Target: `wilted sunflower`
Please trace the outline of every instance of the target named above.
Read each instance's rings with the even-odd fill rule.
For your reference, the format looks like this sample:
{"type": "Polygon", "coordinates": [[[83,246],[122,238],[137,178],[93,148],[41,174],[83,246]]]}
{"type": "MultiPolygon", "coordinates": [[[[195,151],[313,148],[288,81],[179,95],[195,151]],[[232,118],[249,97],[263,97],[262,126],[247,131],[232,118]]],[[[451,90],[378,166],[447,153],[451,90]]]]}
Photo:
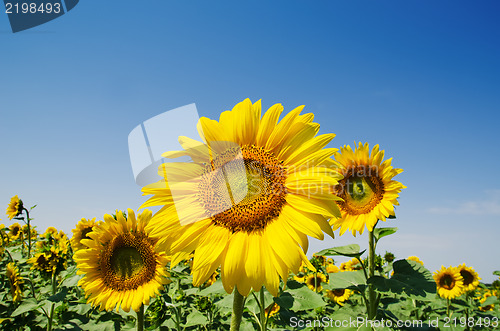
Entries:
{"type": "Polygon", "coordinates": [[[91,239],[88,235],[97,224],[95,220],[97,218],[89,219],[82,218],[77,224],[75,229],[72,230],[73,234],[71,241],[71,246],[75,252],[80,249],[88,248],[80,242],[83,239],[91,239]]]}
{"type": "Polygon", "coordinates": [[[422,265],[423,267],[424,263],[416,256],[410,256],[405,260],[409,260],[414,261],[422,265]]]}
{"type": "Polygon", "coordinates": [[[327,278],[323,273],[319,272],[315,273],[313,273],[306,276],[305,283],[308,287],[310,289],[316,292],[321,292],[323,288],[322,287],[321,283],[326,283],[328,282],[327,278]]]}
{"type": "Polygon", "coordinates": [[[92,239],[83,239],[81,243],[89,248],[81,249],[75,253],[74,258],[77,264],[78,274],[84,275],[78,284],[84,289],[88,302],[102,310],[122,309],[127,312],[132,308],[136,313],[143,304],[149,304],[150,298],[156,295],[169,280],[165,277],[169,276],[165,269],[168,257],[163,253],[164,249],[157,245],[157,240],[150,237],[148,232],[145,228],[152,216],[151,211],[145,210],[136,218],[133,210],[128,209],[126,219],[121,212],[117,211],[116,220],[109,214],[104,215],[104,221],[95,227],[88,235],[92,239]]]}
{"type": "Polygon", "coordinates": [[[479,284],[479,280],[481,279],[472,267],[467,267],[464,262],[464,264],[458,266],[457,268],[459,272],[463,279],[464,292],[471,291],[475,290],[477,288],[479,284]]]}
{"type": "Polygon", "coordinates": [[[360,143],[354,152],[350,146],[344,146],[341,151],[335,153],[335,159],[344,167],[339,169],[344,177],[333,191],[343,201],[336,201],[341,210],[342,218],[333,220],[334,229],[340,228],[341,236],[348,228],[354,236],[358,231],[361,235],[366,228],[371,232],[379,219],[385,221],[387,217],[394,216],[394,205],[399,205],[397,200],[399,192],[406,187],[399,182],[391,179],[404,170],[391,167],[392,158],[382,162],[384,155],[384,151],[379,151],[379,146],[375,144],[370,154],[368,142],[364,146],[360,143]]]}
{"type": "Polygon", "coordinates": [[[330,300],[335,302],[341,306],[343,306],[344,302],[348,300],[351,295],[352,295],[353,291],[349,289],[337,289],[333,290],[328,290],[326,291],[326,295],[330,300]]]}
{"type": "Polygon", "coordinates": [[[21,214],[23,210],[23,205],[22,200],[19,199],[17,195],[16,195],[12,197],[10,202],[7,208],[6,213],[8,215],[9,219],[11,219],[21,214]]]}
{"type": "Polygon", "coordinates": [[[20,224],[16,222],[9,226],[9,239],[13,241],[14,240],[18,239],[22,233],[22,228],[20,224]]]}
{"type": "Polygon", "coordinates": [[[6,275],[9,281],[10,289],[11,294],[14,302],[18,302],[22,299],[22,295],[21,286],[23,284],[23,280],[19,273],[18,269],[13,262],[11,262],[7,264],[6,271],[6,275]]]}
{"type": "Polygon", "coordinates": [[[462,294],[463,286],[463,279],[458,269],[454,267],[444,268],[446,267],[442,266],[441,270],[436,271],[433,276],[436,282],[437,286],[438,294],[442,297],[448,299],[452,299],[457,297],[462,294]]]}
{"type": "Polygon", "coordinates": [[[253,104],[247,99],[221,114],[219,121],[201,118],[198,124],[198,130],[204,143],[184,137],[178,138],[185,151],[164,153],[164,157],[174,158],[187,155],[194,162],[186,163],[177,162],[163,164],[159,171],[164,180],[143,188],[144,194],[154,194],[142,207],[158,205],[164,206],[153,218],[148,227],[156,236],[166,241],[173,256],[172,266],[182,260],[194,249],[193,284],[199,287],[220,265],[222,281],[225,289],[230,294],[236,285],[239,293],[246,296],[252,287],[257,292],[264,284],[272,295],[277,296],[280,277],[285,282],[290,271],[296,274],[302,261],[312,270],[314,269],[304,253],[308,247],[307,235],[323,240],[324,232],[334,237],[327,218],[341,216],[335,202],[339,198],[329,193],[342,177],[335,169],[336,163],[330,158],[337,149],[323,149],[334,137],[333,133],[315,137],[319,129],[319,124],[313,122],[313,114],[299,115],[304,106],[296,108],[278,122],[283,107],[279,104],[274,105],[261,117],[261,101],[253,104]]]}

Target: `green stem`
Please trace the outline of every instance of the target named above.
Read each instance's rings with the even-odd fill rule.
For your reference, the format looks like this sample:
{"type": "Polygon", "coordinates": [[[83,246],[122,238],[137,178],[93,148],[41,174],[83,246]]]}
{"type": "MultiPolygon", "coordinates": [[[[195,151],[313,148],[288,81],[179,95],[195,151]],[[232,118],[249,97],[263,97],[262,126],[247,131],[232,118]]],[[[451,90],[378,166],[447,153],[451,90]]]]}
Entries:
{"type": "Polygon", "coordinates": [[[137,313],[137,331],[143,331],[144,329],[144,305],[142,304],[138,312],[137,313]]]}
{"type": "Polygon", "coordinates": [[[241,323],[244,306],[245,299],[238,291],[236,287],[235,287],[234,291],[233,304],[233,313],[232,315],[230,331],[239,331],[240,325],[241,323]]]}
{"type": "Polygon", "coordinates": [[[26,213],[27,220],[28,234],[28,258],[32,257],[31,256],[31,227],[30,222],[29,211],[25,208],[23,208],[26,213]]]}
{"type": "MultiPolygon", "coordinates": [[[[52,329],[53,323],[53,319],[55,306],[55,302],[53,302],[51,306],[51,308],[48,322],[47,327],[47,331],[51,331],[52,329]]],[[[56,275],[55,271],[53,271],[52,276],[52,295],[55,295],[57,290],[56,283],[56,275]]]]}
{"type": "Polygon", "coordinates": [[[447,302],[447,316],[450,317],[450,300],[448,297],[447,302]]]}
{"type": "MultiPolygon", "coordinates": [[[[372,278],[375,274],[375,243],[373,231],[375,228],[369,232],[369,259],[368,264],[369,274],[369,278],[372,278]]],[[[377,311],[376,298],[376,294],[372,283],[368,285],[369,297],[369,306],[370,308],[368,312],[368,319],[373,320],[376,316],[377,311]]]]}
{"type": "Polygon", "coordinates": [[[265,307],[266,309],[265,302],[264,292],[264,288],[262,285],[260,292],[260,321],[261,331],[265,331],[267,329],[266,326],[267,318],[266,320],[265,307]]]}

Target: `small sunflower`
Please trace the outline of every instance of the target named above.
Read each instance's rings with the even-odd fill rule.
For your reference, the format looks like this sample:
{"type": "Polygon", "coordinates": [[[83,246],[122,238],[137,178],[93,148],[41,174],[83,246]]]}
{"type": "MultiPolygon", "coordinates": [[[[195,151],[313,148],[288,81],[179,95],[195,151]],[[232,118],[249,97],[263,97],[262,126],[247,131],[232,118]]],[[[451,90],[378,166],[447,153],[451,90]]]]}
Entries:
{"type": "Polygon", "coordinates": [[[475,290],[478,287],[480,278],[475,270],[471,267],[467,267],[464,262],[464,264],[458,266],[457,268],[459,271],[463,279],[464,292],[471,291],[475,290]]]}
{"type": "Polygon", "coordinates": [[[22,298],[22,294],[21,287],[23,283],[23,281],[22,277],[21,277],[18,269],[13,262],[11,262],[7,264],[6,271],[6,275],[9,281],[10,288],[10,292],[13,298],[13,301],[16,302],[20,301],[22,298]]]}
{"type": "Polygon", "coordinates": [[[16,195],[12,197],[10,202],[7,208],[6,213],[8,215],[9,219],[11,219],[21,214],[23,210],[23,205],[22,200],[19,199],[17,195],[16,195]]]}
{"type": "Polygon", "coordinates": [[[360,263],[358,259],[354,258],[350,260],[342,263],[341,263],[340,267],[340,271],[351,271],[360,270],[362,269],[362,265],[360,263]]]}
{"type": "Polygon", "coordinates": [[[310,289],[316,292],[321,292],[323,288],[322,287],[321,283],[326,283],[328,282],[327,278],[323,273],[319,272],[315,273],[313,273],[307,276],[306,275],[305,283],[308,287],[310,289]]]}
{"type": "Polygon", "coordinates": [[[453,267],[446,268],[442,266],[441,270],[436,271],[433,276],[436,282],[437,286],[438,294],[442,297],[448,299],[452,299],[457,297],[461,295],[463,290],[463,278],[457,268],[453,267]]]}
{"type": "Polygon", "coordinates": [[[83,239],[89,239],[91,238],[87,235],[92,231],[93,227],[97,225],[95,218],[89,219],[82,218],[77,224],[75,229],[72,230],[73,234],[71,241],[71,246],[76,253],[79,249],[83,249],[88,248],[80,242],[83,239]]]}
{"type": "Polygon", "coordinates": [[[20,224],[16,222],[9,226],[9,239],[13,241],[19,238],[22,234],[22,228],[20,224]]]}
{"type": "Polygon", "coordinates": [[[341,306],[343,306],[344,302],[348,300],[351,295],[352,295],[353,291],[349,289],[337,289],[333,290],[328,290],[326,291],[326,295],[330,300],[335,302],[341,306]]]}
{"type": "Polygon", "coordinates": [[[335,230],[339,228],[341,236],[348,228],[354,236],[358,231],[361,235],[366,227],[371,232],[379,219],[385,221],[387,217],[394,216],[394,205],[400,205],[397,201],[398,195],[405,186],[391,179],[404,170],[391,167],[392,158],[382,162],[384,155],[384,151],[379,151],[379,146],[375,144],[370,154],[368,142],[364,146],[360,143],[354,152],[350,146],[344,146],[341,151],[335,153],[335,158],[343,167],[338,169],[344,177],[332,192],[343,200],[337,201],[342,217],[338,219],[333,219],[332,224],[335,230]]]}
{"type": "Polygon", "coordinates": [[[273,316],[279,313],[280,310],[280,306],[277,304],[273,302],[272,304],[268,306],[265,310],[265,314],[266,314],[268,318],[273,316]]]}
{"type": "MultiPolygon", "coordinates": [[[[490,292],[492,291],[486,291],[479,299],[480,303],[483,304],[489,296],[490,297],[494,295],[490,292]]],[[[481,306],[480,305],[479,310],[484,312],[488,311],[492,311],[494,308],[494,304],[489,304],[491,305],[481,306]]]]}
{"type": "Polygon", "coordinates": [[[35,270],[39,270],[41,272],[47,273],[51,274],[55,268],[56,264],[54,260],[52,259],[50,254],[38,252],[34,254],[36,255],[27,260],[32,265],[31,269],[35,270]]]}
{"type": "Polygon", "coordinates": [[[424,263],[416,256],[410,256],[405,260],[409,260],[414,261],[421,264],[423,267],[424,263]]]}
{"type": "Polygon", "coordinates": [[[133,210],[128,209],[126,219],[122,212],[117,211],[116,220],[109,214],[104,215],[104,222],[95,227],[88,235],[92,239],[84,239],[80,242],[89,248],[78,250],[73,257],[77,263],[78,273],[84,275],[78,284],[84,289],[88,302],[102,310],[122,309],[127,312],[131,309],[138,311],[143,304],[149,304],[150,298],[155,296],[169,281],[166,277],[170,275],[165,270],[165,266],[168,260],[163,248],[157,244],[157,240],[150,237],[149,233],[145,228],[152,216],[151,211],[145,210],[136,218],[133,210]]]}
{"type": "Polygon", "coordinates": [[[273,296],[278,296],[280,279],[286,282],[290,271],[296,274],[302,260],[310,269],[314,269],[306,257],[309,236],[322,240],[325,233],[334,236],[328,218],[341,216],[335,201],[340,199],[330,193],[342,177],[335,169],[338,165],[330,158],[337,149],[324,148],[336,135],[330,134],[316,136],[320,125],[313,122],[314,114],[300,114],[304,106],[296,108],[278,122],[283,107],[279,104],[274,105],[261,117],[261,101],[252,104],[248,98],[230,110],[222,113],[218,121],[202,117],[197,128],[204,143],[185,137],[178,138],[184,151],[163,153],[163,157],[174,158],[188,155],[193,162],[173,162],[162,164],[158,173],[165,179],[143,188],[143,193],[154,195],[140,207],[162,206],[148,226],[155,236],[166,242],[172,258],[172,266],[183,260],[190,252],[195,251],[193,267],[193,285],[200,286],[216,269],[221,268],[221,278],[226,292],[231,294],[236,286],[240,295],[247,296],[252,288],[257,292],[264,285],[273,296]]]}
{"type": "Polygon", "coordinates": [[[54,237],[56,235],[58,235],[58,230],[54,227],[51,226],[47,228],[45,232],[44,232],[42,236],[45,237],[51,236],[54,237]]]}
{"type": "Polygon", "coordinates": [[[328,264],[326,267],[326,272],[329,273],[336,273],[341,271],[338,267],[333,264],[328,264]]]}

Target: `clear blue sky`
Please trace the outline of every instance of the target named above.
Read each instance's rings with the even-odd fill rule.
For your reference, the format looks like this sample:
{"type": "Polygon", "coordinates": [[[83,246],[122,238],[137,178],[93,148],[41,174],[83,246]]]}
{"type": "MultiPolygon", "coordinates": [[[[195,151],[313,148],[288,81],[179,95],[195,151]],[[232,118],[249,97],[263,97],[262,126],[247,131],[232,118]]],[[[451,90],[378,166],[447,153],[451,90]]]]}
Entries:
{"type": "MultiPolygon", "coordinates": [[[[401,195],[396,219],[386,225],[399,227],[399,233],[382,241],[378,252],[393,251],[399,259],[417,254],[431,271],[464,262],[474,267],[485,281],[493,281],[492,271],[500,269],[497,241],[500,233],[500,178],[496,173],[500,160],[498,130],[500,115],[500,3],[496,1],[269,1],[238,3],[231,1],[165,1],[140,2],[82,1],[68,14],[37,28],[12,34],[6,14],[0,12],[0,159],[1,169],[0,204],[4,210],[12,195],[17,194],[29,205],[39,204],[32,214],[40,231],[51,225],[69,232],[81,217],[102,219],[103,214],[130,207],[136,210],[145,199],[134,181],[128,155],[127,136],[141,122],[165,111],[195,102],[201,116],[217,118],[219,113],[247,97],[254,101],[261,99],[265,108],[279,101],[289,110],[301,104],[314,113],[323,133],[334,132],[337,136],[331,145],[337,147],[359,141],[380,145],[396,166],[406,171],[397,177],[408,187],[401,195]]],[[[346,234],[341,238],[311,245],[310,253],[326,247],[357,242],[366,247],[367,235],[356,238],[346,234]]],[[[11,224],[6,216],[0,216],[4,224],[11,224]]]]}

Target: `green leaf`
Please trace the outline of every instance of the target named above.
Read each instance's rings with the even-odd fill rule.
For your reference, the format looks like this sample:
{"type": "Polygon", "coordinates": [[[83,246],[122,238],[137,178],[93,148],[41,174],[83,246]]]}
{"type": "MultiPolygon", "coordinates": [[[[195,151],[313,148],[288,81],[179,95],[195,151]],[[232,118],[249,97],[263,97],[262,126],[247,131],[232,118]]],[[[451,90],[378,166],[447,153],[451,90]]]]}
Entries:
{"type": "Polygon", "coordinates": [[[274,298],[274,302],[281,307],[295,311],[314,309],[320,307],[325,306],[326,304],[321,295],[310,290],[307,286],[290,281],[288,284],[289,288],[278,297],[274,298]]]}
{"type": "Polygon", "coordinates": [[[425,300],[427,301],[432,300],[436,292],[436,284],[430,272],[422,265],[414,261],[402,260],[394,261],[394,274],[392,278],[388,279],[381,276],[374,276],[368,280],[368,284],[373,284],[376,290],[383,293],[392,293],[401,294],[414,299],[425,300]]]}
{"type": "Polygon", "coordinates": [[[499,276],[500,276],[500,271],[498,270],[496,271],[494,271],[493,274],[499,276]]]}
{"type": "Polygon", "coordinates": [[[193,310],[187,317],[187,320],[185,325],[186,327],[190,326],[199,325],[204,325],[208,323],[207,317],[197,310],[193,310]]]}
{"type": "Polygon", "coordinates": [[[29,311],[35,310],[41,306],[41,304],[36,302],[37,301],[33,298],[29,298],[25,300],[20,304],[20,306],[9,316],[13,317],[29,311]]]}
{"type": "Polygon", "coordinates": [[[485,307],[489,305],[496,304],[498,300],[499,299],[495,296],[489,296],[491,297],[487,297],[486,300],[482,303],[481,304],[482,307],[485,307]]]}
{"type": "Polygon", "coordinates": [[[386,227],[384,228],[375,228],[375,230],[373,231],[375,242],[376,243],[383,237],[390,235],[395,233],[398,229],[397,227],[386,227]]]}
{"type": "Polygon", "coordinates": [[[227,295],[226,291],[225,291],[221,280],[219,279],[211,285],[196,293],[195,294],[202,296],[207,296],[211,294],[227,295]]]}
{"type": "Polygon", "coordinates": [[[364,285],[366,285],[366,279],[363,270],[358,270],[354,271],[348,271],[333,273],[329,273],[329,283],[322,287],[330,290],[335,289],[343,289],[347,288],[360,290],[361,292],[364,288],[364,285]]]}
{"type": "Polygon", "coordinates": [[[66,296],[68,291],[67,288],[63,288],[60,292],[56,294],[51,296],[48,298],[46,299],[52,302],[59,302],[63,300],[66,296]]]}
{"type": "Polygon", "coordinates": [[[349,245],[325,249],[315,254],[317,255],[330,256],[334,256],[339,255],[349,257],[359,257],[367,250],[362,250],[364,251],[360,252],[360,246],[357,244],[353,244],[349,245]]]}

